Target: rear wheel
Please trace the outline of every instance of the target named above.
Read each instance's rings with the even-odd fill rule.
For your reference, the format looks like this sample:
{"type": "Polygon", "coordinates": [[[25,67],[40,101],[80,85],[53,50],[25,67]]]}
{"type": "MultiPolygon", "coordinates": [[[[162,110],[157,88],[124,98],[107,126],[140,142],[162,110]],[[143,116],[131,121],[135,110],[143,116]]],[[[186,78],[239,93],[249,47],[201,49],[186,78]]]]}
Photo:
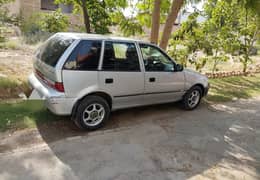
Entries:
{"type": "Polygon", "coordinates": [[[89,130],[94,130],[99,128],[102,127],[109,117],[110,112],[110,108],[108,104],[105,99],[102,98],[102,97],[91,95],[92,96],[87,96],[86,98],[82,100],[78,107],[74,121],[77,126],[82,129],[89,130]]]}
{"type": "Polygon", "coordinates": [[[190,90],[189,89],[186,93],[183,98],[183,103],[184,109],[188,110],[192,110],[196,108],[199,104],[202,96],[202,91],[201,87],[197,86],[192,87],[190,90]]]}

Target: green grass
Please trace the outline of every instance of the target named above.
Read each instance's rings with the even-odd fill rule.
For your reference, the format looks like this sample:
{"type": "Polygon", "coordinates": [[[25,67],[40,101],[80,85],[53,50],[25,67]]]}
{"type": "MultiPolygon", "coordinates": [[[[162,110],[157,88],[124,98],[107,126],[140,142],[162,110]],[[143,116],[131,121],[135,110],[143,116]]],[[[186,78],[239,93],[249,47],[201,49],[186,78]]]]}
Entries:
{"type": "Polygon", "coordinates": [[[26,100],[28,101],[13,102],[3,103],[5,102],[0,103],[0,131],[5,131],[9,129],[20,129],[36,127],[37,124],[41,124],[43,123],[56,121],[62,119],[62,117],[56,116],[54,115],[45,108],[42,101],[30,100],[26,100]]]}
{"type": "Polygon", "coordinates": [[[9,78],[4,78],[0,77],[0,101],[1,99],[16,98],[20,96],[18,95],[22,92],[26,94],[27,96],[30,95],[31,90],[30,89],[28,83],[24,81],[18,81],[17,79],[9,78]]]}
{"type": "Polygon", "coordinates": [[[13,88],[19,86],[19,83],[16,81],[9,78],[4,78],[0,77],[0,88],[13,88]]]}
{"type": "Polygon", "coordinates": [[[6,42],[1,42],[0,45],[0,49],[8,49],[17,50],[22,49],[22,47],[20,43],[16,41],[11,40],[6,42]]]}
{"type": "Polygon", "coordinates": [[[210,83],[211,87],[209,93],[208,97],[207,95],[207,100],[215,102],[222,102],[229,101],[235,99],[243,98],[245,99],[260,95],[260,74],[256,74],[251,77],[251,76],[230,77],[224,78],[214,79],[210,79],[210,83]]]}
{"type": "MultiPolygon", "coordinates": [[[[44,106],[42,101],[28,100],[27,101],[5,102],[0,102],[0,131],[5,131],[9,129],[18,129],[31,128],[35,127],[40,124],[61,120],[65,119],[62,117],[53,115],[51,112],[47,111],[44,106]]],[[[252,77],[248,77],[244,76],[240,77],[232,77],[216,79],[210,79],[211,86],[207,100],[214,102],[218,102],[229,101],[235,98],[249,98],[260,95],[260,74],[257,74],[252,77]]],[[[9,84],[3,83],[0,85],[9,86],[13,86],[9,84]]]]}

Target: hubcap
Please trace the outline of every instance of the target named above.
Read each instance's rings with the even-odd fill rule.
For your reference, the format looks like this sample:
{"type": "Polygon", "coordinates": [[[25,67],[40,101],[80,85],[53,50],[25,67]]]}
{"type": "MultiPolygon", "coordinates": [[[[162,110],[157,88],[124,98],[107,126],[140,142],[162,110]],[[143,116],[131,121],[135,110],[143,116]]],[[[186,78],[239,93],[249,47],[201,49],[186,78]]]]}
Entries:
{"type": "Polygon", "coordinates": [[[192,91],[188,99],[188,104],[190,108],[192,108],[196,106],[199,102],[200,98],[200,92],[197,90],[193,90],[195,91],[192,91]]]}
{"type": "Polygon", "coordinates": [[[103,119],[105,115],[105,111],[104,107],[100,104],[96,103],[92,104],[90,104],[85,110],[83,113],[83,120],[86,125],[91,126],[95,126],[102,122],[103,119]]]}

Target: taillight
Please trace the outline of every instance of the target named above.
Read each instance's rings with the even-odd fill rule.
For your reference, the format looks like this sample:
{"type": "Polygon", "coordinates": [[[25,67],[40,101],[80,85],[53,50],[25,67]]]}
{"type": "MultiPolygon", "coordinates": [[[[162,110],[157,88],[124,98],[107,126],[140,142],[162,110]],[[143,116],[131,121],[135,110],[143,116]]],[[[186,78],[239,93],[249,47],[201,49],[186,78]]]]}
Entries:
{"type": "Polygon", "coordinates": [[[39,71],[37,70],[35,71],[39,78],[46,84],[50,87],[60,92],[64,92],[64,87],[62,82],[55,82],[48,79],[44,77],[44,75],[39,71]]]}
{"type": "Polygon", "coordinates": [[[55,82],[55,85],[54,86],[56,90],[60,92],[64,92],[64,87],[62,82],[55,82]]]}

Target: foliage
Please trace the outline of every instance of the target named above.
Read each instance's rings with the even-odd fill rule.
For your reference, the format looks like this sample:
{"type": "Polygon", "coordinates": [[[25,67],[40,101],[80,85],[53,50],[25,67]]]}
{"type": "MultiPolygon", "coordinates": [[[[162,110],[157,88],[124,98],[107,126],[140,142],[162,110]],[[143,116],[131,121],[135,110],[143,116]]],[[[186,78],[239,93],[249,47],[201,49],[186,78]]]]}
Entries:
{"type": "Polygon", "coordinates": [[[43,14],[41,13],[35,13],[33,14],[29,17],[26,19],[22,19],[22,21],[20,27],[20,28],[22,32],[25,36],[38,33],[38,32],[42,31],[42,27],[41,23],[43,18],[43,14]]]}
{"type": "Polygon", "coordinates": [[[118,12],[122,12],[122,11],[127,5],[127,1],[125,0],[106,0],[102,1],[96,0],[55,0],[56,4],[57,3],[73,4],[74,9],[74,13],[81,13],[83,14],[84,22],[86,27],[86,31],[102,34],[109,33],[109,26],[110,26],[114,23],[113,19],[114,15],[114,13],[118,12]],[[88,31],[88,25],[90,28],[88,31]]]}
{"type": "Polygon", "coordinates": [[[69,25],[69,21],[67,16],[63,14],[62,13],[60,9],[57,10],[51,13],[47,13],[43,15],[43,18],[41,22],[42,30],[48,32],[52,33],[61,32],[67,31],[67,29],[69,25]]]}
{"type": "MultiPolygon", "coordinates": [[[[139,23],[143,26],[150,28],[151,26],[151,20],[152,12],[154,4],[154,0],[139,0],[136,5],[137,13],[136,17],[139,23]]],[[[171,1],[169,0],[163,0],[161,1],[160,12],[160,22],[161,24],[165,23],[168,13],[171,3],[171,1]]]]}
{"type": "Polygon", "coordinates": [[[9,49],[16,50],[21,49],[21,45],[16,41],[9,41],[5,42],[0,42],[0,49],[9,49]]]}
{"type": "Polygon", "coordinates": [[[170,46],[169,53],[174,56],[176,60],[180,62],[186,67],[188,62],[193,65],[194,65],[196,70],[200,70],[201,69],[205,66],[207,58],[199,56],[197,56],[198,52],[204,49],[207,53],[208,49],[208,45],[207,47],[208,41],[204,38],[204,34],[205,35],[201,26],[196,20],[199,14],[198,12],[194,12],[188,17],[187,21],[182,24],[180,29],[179,29],[173,34],[173,38],[170,42],[170,46]],[[177,45],[181,45],[185,48],[177,48],[177,45]],[[171,47],[176,47],[172,49],[171,47]]]}
{"type": "Polygon", "coordinates": [[[181,64],[184,66],[182,67],[187,67],[188,62],[188,58],[189,52],[186,46],[181,46],[180,43],[176,43],[176,41],[173,41],[171,45],[168,50],[168,54],[179,64],[181,64]]]}
{"type": "Polygon", "coordinates": [[[33,14],[25,20],[26,19],[22,19],[20,27],[22,33],[24,38],[25,43],[32,44],[34,44],[40,41],[44,41],[46,39],[45,34],[47,34],[47,33],[43,31],[41,21],[42,23],[43,18],[43,14],[41,13],[36,13],[34,14],[33,14]]]}
{"type": "Polygon", "coordinates": [[[37,43],[37,42],[46,40],[53,33],[64,31],[67,31],[67,29],[69,25],[68,17],[66,15],[62,14],[60,10],[58,9],[59,10],[49,13],[38,13],[32,14],[29,18],[21,20],[21,25],[20,27],[23,34],[25,38],[25,42],[31,44],[37,43]]]}
{"type": "Polygon", "coordinates": [[[114,24],[118,24],[121,31],[124,35],[125,36],[129,36],[134,35],[141,34],[143,33],[143,29],[139,22],[137,22],[135,18],[127,17],[124,16],[122,12],[116,12],[112,14],[111,15],[114,24]]]}
{"type": "Polygon", "coordinates": [[[179,29],[173,34],[173,38],[170,42],[170,46],[176,46],[173,44],[181,44],[189,49],[187,53],[195,60],[189,62],[195,65],[196,69],[199,69],[205,65],[206,61],[213,61],[212,66],[212,72],[218,71],[218,63],[227,61],[229,59],[226,54],[237,55],[243,65],[243,71],[245,72],[249,63],[251,62],[250,53],[259,32],[259,27],[257,23],[258,18],[254,12],[239,5],[236,0],[232,0],[232,2],[221,0],[209,0],[205,3],[204,12],[194,12],[189,16],[187,21],[182,24],[180,29],[179,29]],[[208,57],[201,62],[193,56],[199,51],[203,51],[208,57]],[[205,22],[201,23],[196,22],[199,13],[207,18],[205,22]]]}

